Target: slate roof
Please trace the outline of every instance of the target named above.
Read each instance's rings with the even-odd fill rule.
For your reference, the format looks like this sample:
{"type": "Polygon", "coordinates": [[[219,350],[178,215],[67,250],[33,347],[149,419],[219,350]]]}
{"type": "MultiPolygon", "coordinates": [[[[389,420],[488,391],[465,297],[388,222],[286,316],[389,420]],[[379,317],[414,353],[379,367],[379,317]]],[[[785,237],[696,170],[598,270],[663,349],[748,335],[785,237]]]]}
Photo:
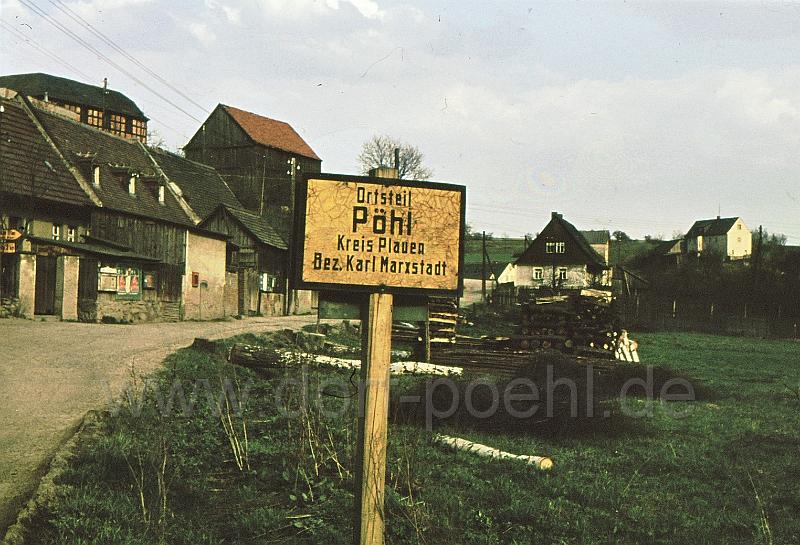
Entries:
{"type": "Polygon", "coordinates": [[[311,148],[288,123],[269,118],[233,107],[221,104],[221,106],[255,143],[274,148],[317,160],[321,160],[311,148]]]}
{"type": "Polygon", "coordinates": [[[230,188],[214,168],[190,160],[170,152],[156,148],[148,148],[148,150],[166,176],[180,187],[184,197],[195,212],[203,219],[207,217],[222,204],[234,208],[242,208],[242,204],[238,200],[230,188]]]}
{"type": "Polygon", "coordinates": [[[686,238],[693,238],[701,235],[704,236],[717,236],[727,234],[739,218],[737,217],[731,217],[729,218],[721,218],[702,220],[696,221],[686,235],[686,238]]]}
{"type": "Polygon", "coordinates": [[[159,174],[146,151],[138,142],[124,139],[46,111],[36,109],[35,113],[48,134],[65,157],[82,172],[87,181],[92,184],[91,165],[100,165],[101,181],[99,186],[91,186],[106,208],[113,210],[187,226],[194,225],[173,194],[169,189],[165,190],[165,204],[158,203],[157,186],[161,183],[159,174]],[[135,195],[128,194],[128,179],[131,174],[139,174],[135,195]]]}
{"type": "Polygon", "coordinates": [[[0,76],[0,87],[13,89],[25,95],[43,98],[46,92],[50,98],[72,103],[89,105],[147,120],[144,114],[133,101],[118,91],[82,83],[69,79],[42,73],[29,73],[4,76],[0,76]]]}
{"type": "MultiPolygon", "coordinates": [[[[571,223],[564,219],[562,215],[554,212],[549,223],[532,242],[529,246],[514,263],[524,265],[537,264],[538,255],[542,246],[541,239],[547,236],[547,233],[551,231],[551,225],[555,223],[570,237],[588,264],[601,269],[606,267],[605,261],[590,245],[584,237],[571,223]]],[[[562,260],[565,258],[560,254],[554,254],[557,258],[562,260]]]]}
{"type": "Polygon", "coordinates": [[[226,206],[225,209],[261,242],[279,249],[286,250],[288,246],[284,240],[265,218],[257,214],[238,208],[231,208],[226,206]]]}
{"type": "Polygon", "coordinates": [[[0,115],[0,192],[4,192],[75,205],[92,205],[91,201],[49,143],[45,139],[19,100],[0,100],[4,110],[0,115]]]}

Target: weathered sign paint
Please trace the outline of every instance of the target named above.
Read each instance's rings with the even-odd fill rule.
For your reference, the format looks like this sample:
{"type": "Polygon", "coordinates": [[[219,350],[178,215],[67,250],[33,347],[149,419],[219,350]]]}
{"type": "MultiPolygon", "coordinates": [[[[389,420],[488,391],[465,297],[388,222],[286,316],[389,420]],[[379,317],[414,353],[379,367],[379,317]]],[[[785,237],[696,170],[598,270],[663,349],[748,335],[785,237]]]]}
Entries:
{"type": "Polygon", "coordinates": [[[301,213],[295,233],[296,255],[296,279],[304,288],[337,287],[374,291],[379,288],[395,291],[431,291],[456,294],[460,288],[463,248],[464,186],[386,179],[328,175],[307,175],[299,191],[297,206],[301,213]]]}

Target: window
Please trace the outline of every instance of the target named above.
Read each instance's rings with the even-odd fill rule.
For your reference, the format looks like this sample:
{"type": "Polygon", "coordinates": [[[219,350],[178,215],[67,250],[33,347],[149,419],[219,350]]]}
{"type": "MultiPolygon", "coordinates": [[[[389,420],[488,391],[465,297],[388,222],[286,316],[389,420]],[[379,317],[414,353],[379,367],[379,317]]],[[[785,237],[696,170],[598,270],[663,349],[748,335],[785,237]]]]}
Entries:
{"type": "Polygon", "coordinates": [[[87,123],[92,126],[99,127],[103,128],[103,112],[100,110],[91,108],[87,108],[87,123]]]}
{"type": "Polygon", "coordinates": [[[565,253],[565,242],[546,242],[546,253],[550,254],[557,253],[561,254],[565,253]]]}
{"type": "Polygon", "coordinates": [[[60,240],[61,236],[60,237],[61,230],[61,226],[56,224],[53,224],[52,229],[52,239],[55,240],[60,240]]]}
{"type": "Polygon", "coordinates": [[[158,202],[161,204],[165,204],[165,186],[163,185],[159,185],[158,188],[158,202]]]}
{"type": "Polygon", "coordinates": [[[567,278],[567,268],[563,267],[560,267],[558,271],[559,277],[558,275],[559,280],[566,280],[567,278]]]}
{"type": "Polygon", "coordinates": [[[131,175],[128,181],[128,192],[131,196],[136,194],[136,182],[137,176],[133,175],[131,175]]]}
{"type": "Polygon", "coordinates": [[[126,126],[126,118],[124,115],[116,114],[111,113],[110,118],[110,123],[109,127],[112,133],[119,135],[124,135],[126,126]]]}
{"type": "Polygon", "coordinates": [[[92,167],[92,172],[93,182],[94,186],[99,187],[100,185],[100,168],[97,164],[92,167]]]}
{"type": "Polygon", "coordinates": [[[73,226],[69,226],[67,227],[67,231],[66,240],[69,242],[75,242],[76,234],[76,228],[73,226]]]}
{"type": "Polygon", "coordinates": [[[147,134],[146,129],[146,122],[142,120],[132,119],[131,122],[131,132],[134,136],[139,138],[143,142],[145,142],[147,134]]]}
{"type": "Polygon", "coordinates": [[[543,269],[541,268],[534,268],[533,271],[533,279],[536,280],[542,280],[543,278],[543,269]]]}
{"type": "Polygon", "coordinates": [[[740,230],[742,229],[742,225],[741,224],[737,224],[737,229],[740,230]]]}

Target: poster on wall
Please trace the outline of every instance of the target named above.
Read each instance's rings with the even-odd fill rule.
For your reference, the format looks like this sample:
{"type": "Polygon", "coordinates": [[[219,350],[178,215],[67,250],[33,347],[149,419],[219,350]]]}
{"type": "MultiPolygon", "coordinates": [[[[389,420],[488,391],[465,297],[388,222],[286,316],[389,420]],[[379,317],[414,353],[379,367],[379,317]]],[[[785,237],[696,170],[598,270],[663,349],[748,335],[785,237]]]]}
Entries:
{"type": "Polygon", "coordinates": [[[117,299],[128,299],[133,300],[140,299],[141,295],[141,270],[134,267],[119,267],[117,274],[117,299]]]}
{"type": "Polygon", "coordinates": [[[101,266],[98,271],[98,291],[103,292],[117,292],[118,271],[116,267],[108,266],[101,266]]]}

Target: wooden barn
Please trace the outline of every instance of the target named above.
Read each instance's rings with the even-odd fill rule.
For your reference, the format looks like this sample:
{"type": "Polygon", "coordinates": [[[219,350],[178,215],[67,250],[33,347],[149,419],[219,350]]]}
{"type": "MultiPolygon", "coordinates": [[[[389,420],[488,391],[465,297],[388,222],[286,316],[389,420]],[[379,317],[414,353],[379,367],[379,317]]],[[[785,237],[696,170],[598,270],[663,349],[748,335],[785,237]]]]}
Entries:
{"type": "Polygon", "coordinates": [[[243,315],[280,315],[288,312],[287,289],[288,246],[284,240],[265,218],[255,213],[222,204],[201,223],[203,227],[229,235],[231,246],[236,249],[229,253],[228,270],[235,271],[238,276],[238,303],[239,313],[243,315]]]}
{"type": "Polygon", "coordinates": [[[261,215],[268,215],[272,223],[283,233],[287,233],[291,224],[294,190],[296,180],[304,173],[317,173],[321,171],[321,160],[313,150],[289,124],[226,105],[219,104],[183,149],[187,158],[214,167],[223,177],[245,208],[261,215]]]}

